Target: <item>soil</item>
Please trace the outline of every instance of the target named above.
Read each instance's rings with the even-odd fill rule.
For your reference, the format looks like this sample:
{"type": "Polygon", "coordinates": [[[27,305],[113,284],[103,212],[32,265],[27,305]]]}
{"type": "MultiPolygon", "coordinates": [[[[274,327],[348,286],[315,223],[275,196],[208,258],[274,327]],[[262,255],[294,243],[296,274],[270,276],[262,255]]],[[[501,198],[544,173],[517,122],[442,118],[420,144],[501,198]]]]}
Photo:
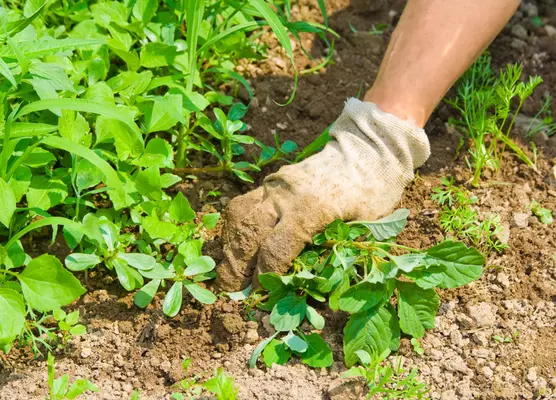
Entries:
{"type": "MultiPolygon", "coordinates": [[[[556,230],[533,217],[527,207],[533,199],[556,212],[556,138],[539,135],[534,139],[538,150],[538,174],[507,153],[499,173],[493,175],[475,192],[480,200],[477,206],[481,215],[498,214],[504,222],[508,250],[490,255],[483,278],[465,287],[440,292],[442,302],[435,329],[428,332],[423,340],[424,356],[413,353],[408,339],[403,339],[399,353],[408,367],[419,367],[420,379],[430,385],[432,399],[549,399],[556,395],[556,230]],[[497,335],[512,341],[501,343],[492,338],[497,335]]],[[[70,339],[68,346],[56,352],[57,374],[69,373],[72,378],[90,378],[102,391],[84,396],[88,399],[127,399],[135,388],[140,390],[142,399],[170,399],[171,386],[183,378],[182,359],[192,357],[191,374],[206,374],[221,366],[234,377],[240,388],[240,399],[286,400],[363,399],[359,383],[342,380],[342,328],[346,316],[324,310],[328,322],[323,334],[333,348],[335,363],[328,369],[312,370],[294,361],[285,366],[247,368],[247,360],[257,341],[272,334],[266,315],[258,312],[250,322],[240,304],[222,298],[212,306],[204,306],[186,296],[181,314],[170,319],[161,315],[161,295],[144,312],[133,305],[132,294],[127,294],[105,272],[91,278],[91,291],[73,306],[80,311],[89,334],[70,339]]],[[[380,23],[395,24],[404,2],[365,0],[327,0],[331,28],[342,36],[336,42],[333,63],[315,74],[301,76],[295,99],[287,108],[275,104],[287,99],[292,89],[292,70],[270,34],[263,37],[271,49],[268,61],[242,68],[254,87],[256,98],[246,118],[253,135],[270,144],[276,131],[282,140],[292,139],[304,147],[336,119],[346,98],[368,89],[375,77],[392,28],[377,36],[365,32],[380,23]]],[[[438,208],[430,199],[431,190],[441,177],[454,176],[461,185],[471,178],[463,157],[454,158],[460,136],[445,124],[452,113],[447,105],[439,105],[426,128],[432,147],[432,156],[420,170],[414,183],[407,189],[400,205],[411,210],[408,226],[400,238],[402,243],[415,247],[428,247],[442,239],[443,233],[438,224],[438,208]]],[[[490,48],[496,67],[521,60],[527,74],[540,74],[545,82],[523,109],[524,116],[535,116],[545,92],[556,93],[556,38],[554,30],[531,23],[536,12],[544,23],[556,27],[556,7],[551,0],[522,3],[522,7],[490,48]]],[[[0,368],[0,399],[40,399],[46,395],[46,363],[23,349],[13,349],[0,368]]],[[[179,187],[201,211],[220,210],[233,197],[254,187],[224,178],[202,179],[179,187]],[[222,199],[207,201],[206,193],[212,189],[222,190],[222,199]]],[[[315,59],[311,60],[296,46],[296,60],[301,71],[317,64],[327,54],[321,41],[305,33],[301,42],[315,59]]],[[[316,0],[302,0],[292,7],[293,18],[322,22],[316,0]]],[[[61,243],[47,248],[39,241],[33,250],[62,256],[65,252],[61,243]]],[[[206,245],[211,255],[220,257],[220,244],[218,237],[206,245]]],[[[514,132],[522,148],[529,148],[519,127],[514,132]]],[[[279,167],[275,165],[262,172],[269,173],[279,167]]]]}

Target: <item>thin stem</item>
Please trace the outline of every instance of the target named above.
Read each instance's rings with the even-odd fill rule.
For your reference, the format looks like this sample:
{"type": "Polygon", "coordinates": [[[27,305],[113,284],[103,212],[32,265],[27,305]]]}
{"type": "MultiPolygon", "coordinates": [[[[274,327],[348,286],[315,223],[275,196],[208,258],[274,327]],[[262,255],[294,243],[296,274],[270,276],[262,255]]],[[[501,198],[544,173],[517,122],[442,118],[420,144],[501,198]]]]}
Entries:
{"type": "Polygon", "coordinates": [[[6,269],[5,270],[1,270],[1,272],[5,273],[3,274],[8,274],[13,276],[16,277],[18,276],[18,274],[10,271],[6,269]]]}

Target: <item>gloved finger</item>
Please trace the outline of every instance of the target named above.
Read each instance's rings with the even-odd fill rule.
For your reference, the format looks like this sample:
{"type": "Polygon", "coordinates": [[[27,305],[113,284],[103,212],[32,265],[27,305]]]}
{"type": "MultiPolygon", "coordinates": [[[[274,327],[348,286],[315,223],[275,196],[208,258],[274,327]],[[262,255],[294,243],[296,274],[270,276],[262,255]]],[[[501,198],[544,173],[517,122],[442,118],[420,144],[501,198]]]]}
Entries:
{"type": "Polygon", "coordinates": [[[256,262],[255,256],[260,245],[276,225],[277,217],[274,208],[268,203],[253,204],[246,199],[240,196],[231,209],[225,213],[223,237],[225,242],[223,247],[225,259],[217,268],[217,283],[222,290],[232,291],[239,290],[248,285],[256,262]]]}
{"type": "Polygon", "coordinates": [[[293,213],[284,217],[267,237],[259,249],[255,271],[253,278],[253,286],[259,286],[258,275],[263,273],[272,272],[282,275],[286,273],[294,260],[307,244],[311,244],[313,236],[324,229],[328,223],[334,221],[332,215],[316,205],[312,212],[298,213],[293,213]]]}

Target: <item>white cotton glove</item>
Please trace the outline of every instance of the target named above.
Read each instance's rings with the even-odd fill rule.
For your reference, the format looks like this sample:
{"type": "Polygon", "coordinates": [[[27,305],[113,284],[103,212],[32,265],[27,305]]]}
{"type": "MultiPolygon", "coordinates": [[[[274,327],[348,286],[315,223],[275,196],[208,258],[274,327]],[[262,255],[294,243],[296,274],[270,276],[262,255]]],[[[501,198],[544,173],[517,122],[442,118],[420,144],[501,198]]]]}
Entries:
{"type": "Polygon", "coordinates": [[[345,220],[375,220],[391,212],[400,198],[405,187],[414,177],[414,169],[422,165],[430,155],[429,143],[425,131],[382,111],[374,104],[351,98],[346,103],[344,110],[329,132],[335,140],[330,141],[321,152],[297,164],[285,166],[265,179],[262,187],[233,199],[225,209],[223,233],[225,260],[218,268],[218,283],[223,290],[234,291],[246,286],[252,281],[257,286],[257,274],[267,272],[286,273],[294,259],[311,240],[313,235],[323,230],[329,223],[338,218],[345,220]]]}

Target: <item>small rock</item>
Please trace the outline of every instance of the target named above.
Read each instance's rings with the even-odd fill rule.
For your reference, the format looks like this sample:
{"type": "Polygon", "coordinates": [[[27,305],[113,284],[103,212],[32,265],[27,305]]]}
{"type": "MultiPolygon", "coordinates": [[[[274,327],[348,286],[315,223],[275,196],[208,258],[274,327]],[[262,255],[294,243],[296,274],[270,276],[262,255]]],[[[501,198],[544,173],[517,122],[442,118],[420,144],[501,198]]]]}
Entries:
{"type": "Polygon", "coordinates": [[[255,321],[251,321],[251,320],[246,323],[247,327],[247,329],[256,330],[258,327],[258,323],[255,321]]]}
{"type": "Polygon", "coordinates": [[[470,382],[468,381],[464,381],[457,386],[456,390],[456,394],[459,395],[458,399],[463,400],[465,400],[473,398],[473,395],[470,388],[470,382]]]}
{"type": "Polygon", "coordinates": [[[528,46],[527,42],[526,42],[523,40],[518,38],[514,38],[511,43],[511,47],[519,51],[524,51],[528,46]]]}
{"type": "Polygon", "coordinates": [[[467,365],[463,359],[459,356],[455,356],[454,358],[446,360],[443,364],[444,368],[448,370],[449,371],[466,373],[470,370],[469,369],[467,365]]]}
{"type": "Polygon", "coordinates": [[[536,367],[533,367],[529,368],[526,378],[528,382],[533,383],[537,380],[537,372],[536,367]]]}
{"type": "Polygon", "coordinates": [[[486,366],[484,367],[482,367],[480,372],[488,379],[492,378],[493,374],[493,370],[490,367],[486,366]]]}
{"type": "Polygon", "coordinates": [[[475,357],[479,358],[488,359],[493,358],[493,355],[491,351],[487,349],[481,348],[477,348],[479,349],[474,349],[472,352],[472,356],[475,357]]]}
{"type": "MultiPolygon", "coordinates": [[[[222,311],[226,313],[232,313],[234,310],[233,305],[227,302],[222,304],[222,311]]],[[[228,198],[226,198],[229,203],[230,199],[228,198]]],[[[222,199],[221,197],[221,201],[222,203],[222,199]]],[[[225,205],[224,203],[223,205],[225,205]]]]}
{"type": "Polygon", "coordinates": [[[507,274],[503,272],[501,272],[497,275],[496,280],[502,287],[506,289],[510,286],[510,282],[509,278],[507,274]]]}
{"type": "Polygon", "coordinates": [[[92,354],[92,349],[87,347],[86,347],[82,349],[81,354],[80,354],[82,358],[87,358],[91,356],[92,354]]]}
{"type": "Polygon", "coordinates": [[[478,344],[480,346],[487,346],[489,342],[487,333],[485,332],[480,331],[473,333],[472,337],[474,342],[478,344]]]}
{"type": "Polygon", "coordinates": [[[363,394],[363,383],[360,381],[350,381],[346,382],[345,380],[341,379],[332,382],[329,387],[328,391],[328,395],[330,400],[357,400],[362,398],[363,394]]]}
{"type": "Polygon", "coordinates": [[[211,355],[212,359],[217,359],[215,360],[221,359],[223,355],[221,354],[223,353],[216,352],[211,355]]]}
{"type": "Polygon", "coordinates": [[[288,126],[287,123],[283,122],[279,122],[277,123],[276,124],[277,128],[281,129],[282,130],[287,129],[288,126]]]}
{"type": "Polygon", "coordinates": [[[171,371],[171,362],[167,360],[160,363],[159,367],[161,371],[168,373],[171,371]]]}
{"type": "Polygon", "coordinates": [[[446,390],[448,391],[444,391],[441,396],[441,400],[452,400],[457,398],[454,390],[446,390]]]}
{"type": "Polygon", "coordinates": [[[552,168],[546,179],[546,182],[550,185],[554,187],[556,187],[556,165],[552,167],[552,168]]]}
{"type": "Polygon", "coordinates": [[[467,307],[468,313],[471,318],[475,323],[478,328],[491,326],[495,324],[496,318],[495,310],[493,310],[493,306],[485,302],[482,302],[474,306],[470,305],[467,307]]]}
{"type": "Polygon", "coordinates": [[[456,317],[457,322],[459,323],[462,328],[467,329],[471,329],[474,327],[474,323],[472,319],[468,316],[464,314],[457,314],[456,317]]]}
{"type": "Polygon", "coordinates": [[[287,67],[287,65],[285,61],[277,57],[273,57],[272,60],[275,64],[277,66],[280,68],[285,70],[287,67]]]}
{"type": "Polygon", "coordinates": [[[249,344],[253,344],[257,342],[259,338],[259,336],[256,330],[247,330],[245,335],[244,342],[249,344]]]}
{"type": "Polygon", "coordinates": [[[523,4],[521,7],[521,8],[525,14],[529,17],[534,17],[538,16],[538,8],[535,4],[531,3],[523,3],[523,4]]]}
{"type": "Polygon", "coordinates": [[[556,36],[556,27],[555,27],[551,25],[547,25],[544,27],[546,32],[547,36],[551,37],[556,36]]]}
{"type": "Polygon", "coordinates": [[[521,228],[525,228],[528,226],[529,222],[529,214],[527,213],[514,213],[512,217],[512,225],[515,227],[521,228]]]}
{"type": "Polygon", "coordinates": [[[512,36],[513,34],[516,38],[524,40],[527,39],[528,35],[527,30],[524,26],[520,24],[515,24],[517,25],[512,26],[511,30],[512,36]]]}

